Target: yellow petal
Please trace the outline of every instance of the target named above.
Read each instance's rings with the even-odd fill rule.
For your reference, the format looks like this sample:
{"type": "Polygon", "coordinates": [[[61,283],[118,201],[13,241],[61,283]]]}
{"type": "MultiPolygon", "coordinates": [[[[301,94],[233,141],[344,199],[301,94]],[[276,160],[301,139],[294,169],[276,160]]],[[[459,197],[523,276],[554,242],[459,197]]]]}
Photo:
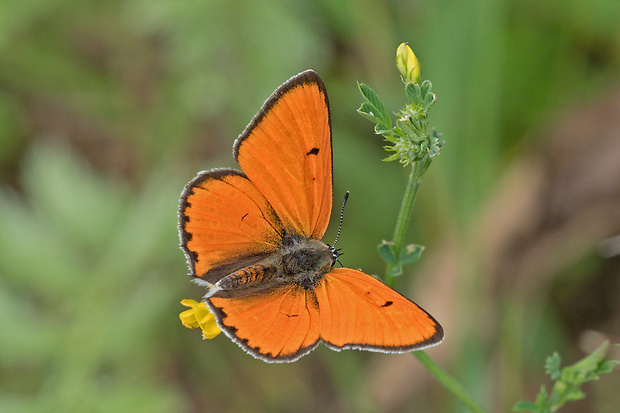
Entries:
{"type": "Polygon", "coordinates": [[[214,315],[209,310],[204,302],[200,302],[190,299],[185,299],[180,302],[183,305],[190,308],[180,313],[179,317],[183,325],[187,328],[194,329],[200,327],[203,333],[203,338],[210,339],[218,335],[221,331],[217,326],[214,315]]]}
{"type": "Polygon", "coordinates": [[[193,329],[194,328],[198,328],[199,326],[198,322],[197,322],[192,308],[188,310],[184,311],[180,314],[179,313],[179,317],[183,325],[187,328],[193,329]]]}
{"type": "Polygon", "coordinates": [[[221,333],[221,331],[217,325],[214,318],[213,318],[212,322],[202,325],[203,340],[204,339],[211,339],[215,337],[221,333]]]}
{"type": "Polygon", "coordinates": [[[191,307],[190,308],[194,307],[199,304],[196,300],[190,299],[183,299],[182,301],[181,299],[181,304],[187,307],[191,307]]]}

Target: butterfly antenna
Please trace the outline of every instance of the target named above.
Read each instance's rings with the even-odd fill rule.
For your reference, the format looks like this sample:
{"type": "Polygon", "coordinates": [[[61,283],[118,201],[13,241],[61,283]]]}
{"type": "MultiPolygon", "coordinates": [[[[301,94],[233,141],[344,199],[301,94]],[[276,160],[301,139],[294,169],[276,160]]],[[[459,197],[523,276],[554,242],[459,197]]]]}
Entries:
{"type": "Polygon", "coordinates": [[[336,243],[337,243],[340,236],[343,222],[343,218],[344,210],[346,204],[349,196],[349,192],[348,190],[345,194],[343,201],[341,210],[339,226],[337,234],[334,242],[332,246],[333,247],[335,247],[336,243]]]}

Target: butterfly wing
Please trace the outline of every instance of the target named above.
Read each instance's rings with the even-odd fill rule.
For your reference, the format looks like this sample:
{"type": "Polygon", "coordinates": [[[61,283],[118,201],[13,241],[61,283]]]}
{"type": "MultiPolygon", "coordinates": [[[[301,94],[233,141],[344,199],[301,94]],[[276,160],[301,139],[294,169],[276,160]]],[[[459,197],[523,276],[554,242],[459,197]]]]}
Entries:
{"type": "Polygon", "coordinates": [[[263,107],[236,141],[233,150],[234,156],[247,176],[260,190],[273,207],[284,226],[289,232],[315,239],[322,238],[329,222],[332,204],[332,156],[330,115],[327,95],[323,82],[315,72],[309,70],[295,76],[279,87],[265,103],[263,107]]]}
{"type": "Polygon", "coordinates": [[[244,294],[237,291],[230,297],[214,296],[207,299],[207,303],[218,321],[218,325],[230,338],[255,357],[270,362],[293,361],[313,350],[319,344],[320,319],[318,307],[313,292],[299,285],[291,284],[282,284],[276,287],[244,294]]]}
{"type": "Polygon", "coordinates": [[[388,352],[405,352],[421,349],[439,343],[443,338],[443,329],[433,317],[417,305],[377,279],[360,271],[346,268],[333,268],[315,288],[321,319],[321,338],[331,349],[359,349],[388,352]]]}
{"type": "Polygon", "coordinates": [[[411,301],[375,278],[359,271],[345,268],[332,269],[313,289],[297,284],[285,283],[258,291],[236,291],[231,294],[223,292],[207,299],[207,303],[217,319],[219,327],[234,341],[252,355],[269,362],[292,362],[311,351],[322,341],[334,350],[349,349],[359,349],[386,352],[406,352],[420,349],[437,344],[443,339],[443,329],[433,317],[411,301]]]}
{"type": "Polygon", "coordinates": [[[256,187],[243,173],[234,170],[220,169],[201,173],[185,187],[181,199],[179,214],[179,230],[182,248],[186,255],[192,274],[214,284],[224,276],[241,268],[251,265],[279,248],[281,243],[282,224],[270,204],[256,187]]]}

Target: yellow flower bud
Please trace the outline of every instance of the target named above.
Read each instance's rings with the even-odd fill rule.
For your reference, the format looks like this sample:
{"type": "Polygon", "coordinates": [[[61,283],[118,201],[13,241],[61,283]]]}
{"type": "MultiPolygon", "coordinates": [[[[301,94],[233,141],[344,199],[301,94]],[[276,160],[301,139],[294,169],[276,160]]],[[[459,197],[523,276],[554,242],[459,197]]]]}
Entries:
{"type": "Polygon", "coordinates": [[[200,302],[190,299],[183,299],[180,304],[190,308],[182,312],[179,316],[182,323],[185,327],[190,329],[201,328],[204,339],[211,339],[217,336],[221,332],[216,323],[214,315],[208,309],[205,302],[200,302]]]}
{"type": "Polygon", "coordinates": [[[413,83],[418,83],[421,73],[421,68],[417,58],[410,47],[406,43],[402,43],[398,48],[396,54],[396,65],[401,75],[406,82],[413,83]]]}

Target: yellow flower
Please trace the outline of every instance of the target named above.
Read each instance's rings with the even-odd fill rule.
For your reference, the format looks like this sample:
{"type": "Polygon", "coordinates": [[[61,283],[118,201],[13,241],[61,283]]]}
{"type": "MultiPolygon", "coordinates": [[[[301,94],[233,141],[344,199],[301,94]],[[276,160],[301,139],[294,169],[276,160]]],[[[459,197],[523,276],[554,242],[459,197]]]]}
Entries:
{"type": "Polygon", "coordinates": [[[417,58],[410,47],[406,43],[402,43],[397,49],[396,58],[396,65],[402,76],[406,82],[417,83],[421,74],[421,68],[417,58]]]}
{"type": "Polygon", "coordinates": [[[182,323],[185,327],[190,329],[201,328],[203,335],[203,339],[211,339],[217,336],[221,332],[216,323],[214,315],[208,309],[205,302],[200,302],[190,299],[182,299],[181,304],[190,308],[182,312],[179,316],[182,323]]]}

